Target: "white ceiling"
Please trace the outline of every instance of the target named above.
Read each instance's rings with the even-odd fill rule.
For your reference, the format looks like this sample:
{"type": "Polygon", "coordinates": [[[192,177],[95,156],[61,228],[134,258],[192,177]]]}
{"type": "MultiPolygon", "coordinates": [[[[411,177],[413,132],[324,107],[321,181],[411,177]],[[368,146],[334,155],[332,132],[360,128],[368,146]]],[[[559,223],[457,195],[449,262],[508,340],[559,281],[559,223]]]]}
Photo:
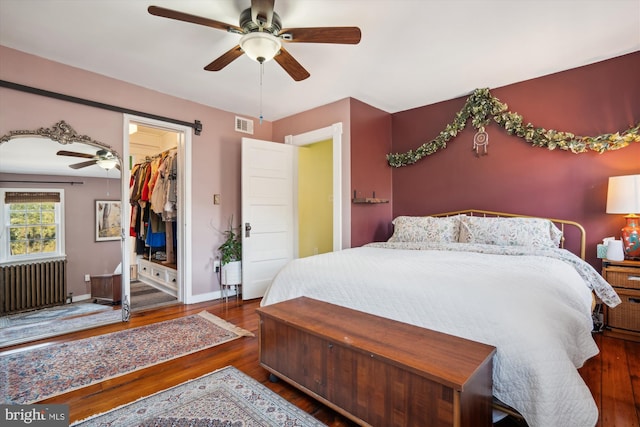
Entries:
{"type": "MultiPolygon", "coordinates": [[[[311,78],[295,83],[274,60],[265,64],[263,83],[263,115],[266,120],[275,120],[347,97],[353,97],[388,112],[392,113],[466,95],[478,87],[494,88],[607,59],[640,50],[640,0],[275,0],[275,9],[283,21],[283,27],[358,26],[363,31],[360,45],[341,45],[294,43],[285,45],[287,49],[311,74],[311,78]]],[[[238,43],[239,36],[211,28],[154,16],[147,13],[148,5],[156,5],[237,25],[239,13],[250,5],[250,0],[0,0],[0,44],[26,52],[224,110],[255,117],[260,115],[260,66],[244,55],[219,72],[204,71],[203,67],[238,43]]]]}

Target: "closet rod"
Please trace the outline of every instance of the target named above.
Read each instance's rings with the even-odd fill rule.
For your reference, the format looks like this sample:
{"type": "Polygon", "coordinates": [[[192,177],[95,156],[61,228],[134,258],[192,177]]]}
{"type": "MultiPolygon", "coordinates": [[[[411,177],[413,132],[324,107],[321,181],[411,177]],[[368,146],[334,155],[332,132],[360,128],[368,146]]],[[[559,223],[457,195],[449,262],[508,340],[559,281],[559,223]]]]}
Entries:
{"type": "MultiPolygon", "coordinates": [[[[162,157],[168,154],[172,151],[176,150],[176,148],[170,148],[172,149],[165,150],[157,154],[150,156],[145,156],[145,160],[144,162],[147,163],[151,161],[162,157]]],[[[136,163],[139,164],[144,163],[142,162],[136,163]]]]}
{"type": "Polygon", "coordinates": [[[3,80],[0,80],[0,87],[3,87],[29,93],[75,103],[117,112],[135,115],[186,126],[193,128],[195,135],[200,135],[202,130],[202,121],[196,120],[192,123],[170,118],[152,114],[125,108],[76,97],[33,87],[19,84],[3,80]]]}

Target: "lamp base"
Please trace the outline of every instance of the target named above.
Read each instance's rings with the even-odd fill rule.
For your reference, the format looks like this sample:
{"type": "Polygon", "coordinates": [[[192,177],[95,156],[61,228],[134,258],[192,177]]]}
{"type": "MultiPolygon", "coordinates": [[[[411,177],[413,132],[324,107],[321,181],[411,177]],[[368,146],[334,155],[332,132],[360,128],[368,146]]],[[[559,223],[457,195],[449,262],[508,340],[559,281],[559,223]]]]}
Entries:
{"type": "Polygon", "coordinates": [[[626,224],[621,230],[625,256],[626,259],[640,259],[640,216],[633,214],[625,216],[626,224]]]}

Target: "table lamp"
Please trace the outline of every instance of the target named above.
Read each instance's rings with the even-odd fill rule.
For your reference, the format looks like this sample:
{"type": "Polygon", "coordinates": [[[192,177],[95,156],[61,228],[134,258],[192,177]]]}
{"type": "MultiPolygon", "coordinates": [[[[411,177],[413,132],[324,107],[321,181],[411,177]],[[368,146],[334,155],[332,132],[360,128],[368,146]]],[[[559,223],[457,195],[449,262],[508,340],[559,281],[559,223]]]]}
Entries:
{"type": "Polygon", "coordinates": [[[636,175],[617,176],[609,178],[608,187],[606,212],[609,214],[625,214],[626,223],[622,230],[622,239],[624,248],[625,258],[630,259],[640,259],[640,216],[636,215],[640,212],[640,174],[636,175]]]}

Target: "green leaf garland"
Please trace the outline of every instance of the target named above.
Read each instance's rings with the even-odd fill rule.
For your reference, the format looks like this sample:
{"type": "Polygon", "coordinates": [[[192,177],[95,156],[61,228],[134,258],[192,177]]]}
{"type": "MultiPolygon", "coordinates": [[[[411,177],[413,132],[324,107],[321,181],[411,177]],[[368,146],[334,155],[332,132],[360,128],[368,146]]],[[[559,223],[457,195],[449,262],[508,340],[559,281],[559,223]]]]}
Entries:
{"type": "Polygon", "coordinates": [[[407,166],[446,147],[447,143],[465,129],[467,122],[470,118],[474,128],[479,130],[489,124],[492,119],[506,130],[508,134],[518,136],[534,146],[553,150],[557,148],[575,153],[582,153],[590,150],[600,153],[620,149],[634,142],[640,142],[640,122],[621,133],[605,134],[593,137],[585,136],[577,136],[572,133],[534,127],[531,123],[523,124],[523,117],[517,113],[509,112],[507,105],[491,95],[488,88],[475,90],[468,98],[464,106],[456,115],[454,121],[446,126],[435,139],[425,143],[416,149],[403,153],[391,153],[387,155],[387,160],[390,166],[395,167],[407,166]]]}

